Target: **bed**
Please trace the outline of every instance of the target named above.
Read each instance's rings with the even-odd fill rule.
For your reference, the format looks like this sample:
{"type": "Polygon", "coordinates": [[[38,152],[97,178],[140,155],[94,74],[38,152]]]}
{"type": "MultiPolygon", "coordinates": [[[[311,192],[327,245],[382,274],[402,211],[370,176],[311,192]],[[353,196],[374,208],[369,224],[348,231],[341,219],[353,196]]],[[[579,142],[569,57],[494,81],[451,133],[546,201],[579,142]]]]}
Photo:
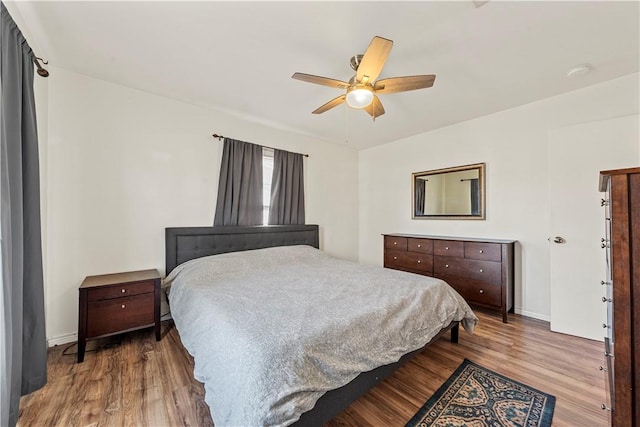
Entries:
{"type": "Polygon", "coordinates": [[[172,316],[185,347],[195,360],[194,376],[205,385],[205,398],[216,425],[322,425],[432,342],[450,330],[452,342],[457,342],[459,322],[471,333],[478,320],[463,299],[441,280],[397,271],[365,266],[331,257],[319,250],[318,225],[296,225],[292,226],[166,228],[166,279],[172,316]]]}

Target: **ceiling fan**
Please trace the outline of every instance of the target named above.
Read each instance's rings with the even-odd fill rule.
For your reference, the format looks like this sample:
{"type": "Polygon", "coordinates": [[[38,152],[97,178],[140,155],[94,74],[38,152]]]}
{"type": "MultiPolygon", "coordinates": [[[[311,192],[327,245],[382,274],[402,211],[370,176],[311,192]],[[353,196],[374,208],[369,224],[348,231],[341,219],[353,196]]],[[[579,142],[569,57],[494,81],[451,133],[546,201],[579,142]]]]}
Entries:
{"type": "Polygon", "coordinates": [[[296,72],[291,77],[303,81],[340,89],[346,89],[346,93],[339,96],[329,101],[312,112],[314,114],[321,114],[345,102],[352,108],[362,109],[371,115],[373,119],[385,113],[383,106],[377,95],[381,94],[394,93],[426,88],[433,86],[436,75],[422,75],[386,78],[376,81],[389,55],[394,41],[376,36],[372,40],[364,55],[357,55],[351,58],[350,63],[351,67],[356,73],[348,82],[324,77],[296,72]]]}

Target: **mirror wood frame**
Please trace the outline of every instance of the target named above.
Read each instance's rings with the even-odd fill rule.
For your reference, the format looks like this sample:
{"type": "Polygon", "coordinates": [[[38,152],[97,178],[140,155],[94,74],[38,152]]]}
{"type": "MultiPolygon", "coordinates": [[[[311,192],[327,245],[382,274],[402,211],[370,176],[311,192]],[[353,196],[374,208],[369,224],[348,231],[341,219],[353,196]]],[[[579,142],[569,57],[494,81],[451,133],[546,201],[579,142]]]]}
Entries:
{"type": "Polygon", "coordinates": [[[411,182],[411,209],[412,219],[456,219],[485,220],[486,216],[485,193],[486,195],[485,172],[485,163],[477,163],[473,164],[460,166],[412,173],[411,182]],[[467,171],[470,170],[478,170],[479,204],[479,215],[467,214],[449,214],[427,215],[417,215],[415,194],[416,179],[420,177],[457,172],[467,171]]]}

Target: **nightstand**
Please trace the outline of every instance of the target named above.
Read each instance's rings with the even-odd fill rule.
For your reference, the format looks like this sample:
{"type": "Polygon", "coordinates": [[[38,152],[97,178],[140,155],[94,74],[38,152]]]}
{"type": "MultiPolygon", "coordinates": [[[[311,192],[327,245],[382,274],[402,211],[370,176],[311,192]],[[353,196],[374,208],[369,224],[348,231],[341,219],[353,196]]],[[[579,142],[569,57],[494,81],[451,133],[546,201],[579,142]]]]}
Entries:
{"type": "Polygon", "coordinates": [[[156,269],[137,271],[86,277],[79,288],[79,309],[78,348],[77,359],[78,363],[83,362],[87,340],[128,332],[139,329],[155,326],[156,341],[160,341],[160,274],[156,269]]]}

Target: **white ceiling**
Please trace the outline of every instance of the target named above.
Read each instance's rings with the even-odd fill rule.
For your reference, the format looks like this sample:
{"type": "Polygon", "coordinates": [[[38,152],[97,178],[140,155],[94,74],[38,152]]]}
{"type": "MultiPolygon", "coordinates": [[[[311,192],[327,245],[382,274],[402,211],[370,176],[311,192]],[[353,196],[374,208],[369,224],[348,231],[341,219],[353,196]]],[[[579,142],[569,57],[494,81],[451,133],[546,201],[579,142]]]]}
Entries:
{"type": "MultiPolygon", "coordinates": [[[[356,149],[374,146],[573,90],[639,71],[640,55],[640,3],[636,1],[505,2],[492,0],[477,8],[472,1],[420,2],[107,2],[81,1],[13,2],[8,9],[20,16],[35,44],[52,65],[163,96],[214,109],[221,109],[254,121],[342,144],[346,141],[356,149]],[[294,71],[347,80],[354,74],[349,67],[349,57],[365,51],[374,34],[394,40],[394,47],[379,78],[421,74],[437,74],[436,83],[431,89],[380,96],[387,113],[373,122],[366,113],[341,106],[317,116],[310,111],[342,93],[338,90],[290,79],[294,71]],[[586,62],[593,65],[591,73],[571,79],[566,76],[569,67],[586,62]]],[[[212,121],[211,131],[222,133],[226,130],[212,121]]]]}

